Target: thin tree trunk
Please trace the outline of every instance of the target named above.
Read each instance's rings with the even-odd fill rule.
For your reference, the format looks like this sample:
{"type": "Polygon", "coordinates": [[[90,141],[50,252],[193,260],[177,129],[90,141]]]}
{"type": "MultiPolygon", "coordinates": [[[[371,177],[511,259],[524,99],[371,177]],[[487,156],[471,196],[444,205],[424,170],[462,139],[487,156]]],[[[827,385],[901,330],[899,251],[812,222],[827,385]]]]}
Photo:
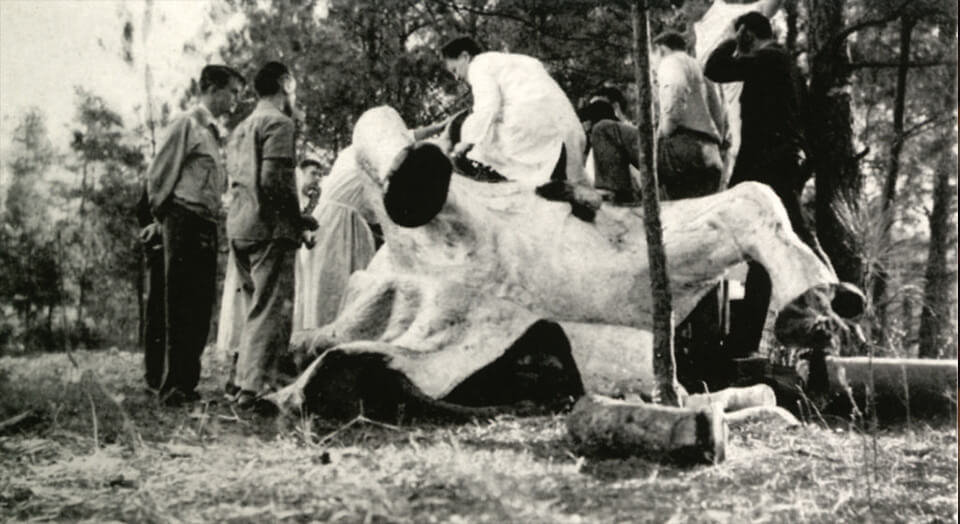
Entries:
{"type": "MultiPolygon", "coordinates": [[[[53,308],[54,310],[53,303],[47,304],[47,309],[46,330],[50,341],[54,343],[53,336],[53,308]]],[[[54,349],[52,348],[46,348],[49,349],[54,349]]]]}
{"type": "Polygon", "coordinates": [[[69,334],[69,324],[66,311],[67,307],[65,303],[66,295],[64,281],[63,257],[64,259],[63,246],[61,233],[58,229],[56,233],[57,251],[58,293],[59,304],[61,311],[61,323],[64,348],[68,352],[72,350],[72,346],[69,334]]]}
{"type": "Polygon", "coordinates": [[[88,162],[84,158],[82,168],[81,189],[79,210],[80,252],[80,269],[78,279],[78,284],[79,290],[78,295],[76,325],[80,331],[80,335],[84,336],[83,308],[85,300],[87,263],[86,262],[86,228],[85,205],[87,190],[88,162]]]}
{"type": "Polygon", "coordinates": [[[871,261],[876,267],[874,274],[872,297],[875,319],[873,324],[874,338],[878,343],[884,344],[888,338],[884,335],[888,328],[886,296],[889,275],[882,252],[889,244],[894,215],[893,209],[896,198],[897,184],[901,163],[901,155],[905,139],[904,132],[904,117],[912,33],[916,23],[913,18],[901,18],[900,33],[900,51],[893,114],[893,140],[891,144],[888,168],[884,183],[881,205],[881,214],[882,226],[881,237],[875,259],[871,261]]]}
{"type": "MultiPolygon", "coordinates": [[[[933,208],[930,217],[930,235],[927,264],[925,275],[924,297],[920,318],[918,356],[922,358],[935,358],[939,356],[942,345],[942,332],[944,324],[949,317],[948,300],[951,286],[948,264],[950,217],[955,188],[950,188],[950,177],[957,172],[957,158],[954,148],[957,143],[957,136],[951,124],[941,138],[941,155],[936,174],[933,208]]],[[[953,113],[957,107],[957,68],[950,68],[950,78],[944,99],[944,112],[953,113]]],[[[956,34],[956,25],[953,25],[950,34],[956,34]]],[[[954,41],[954,53],[956,53],[956,41],[954,41]]]]}
{"type": "Polygon", "coordinates": [[[156,153],[156,142],[155,131],[156,125],[153,114],[153,80],[149,57],[149,38],[152,28],[152,20],[153,0],[145,0],[144,7],[142,25],[142,39],[144,63],[144,82],[146,101],[146,123],[150,138],[151,152],[151,159],[156,153]]]}
{"type": "Polygon", "coordinates": [[[863,263],[862,251],[849,226],[854,219],[862,186],[862,177],[859,172],[853,146],[852,100],[849,82],[850,66],[845,39],[838,42],[837,37],[845,27],[844,10],[846,2],[842,0],[808,0],[807,11],[809,18],[808,38],[812,52],[810,85],[808,138],[816,174],[816,221],[818,237],[841,280],[862,285],[863,263]]]}
{"type": "MultiPolygon", "coordinates": [[[[150,159],[156,155],[156,139],[155,132],[156,124],[153,113],[153,79],[150,65],[149,38],[152,28],[152,20],[153,0],[145,0],[142,23],[142,37],[144,68],[144,81],[146,104],[146,123],[150,139],[150,159]]],[[[141,250],[138,248],[139,258],[137,268],[135,288],[137,293],[138,321],[137,327],[138,343],[142,343],[144,339],[146,311],[144,292],[145,266],[146,262],[141,250]]]]}
{"type": "Polygon", "coordinates": [[[653,300],[654,370],[656,382],[654,398],[664,405],[679,406],[679,399],[673,343],[673,321],[670,289],[666,268],[666,257],[663,244],[656,163],[656,149],[653,128],[653,110],[649,64],[649,25],[647,13],[648,7],[647,0],[636,0],[632,6],[634,69],[638,90],[637,119],[639,133],[639,150],[641,154],[641,185],[644,220],[648,251],[650,276],[653,300]]]}
{"type": "Polygon", "coordinates": [[[145,293],[145,258],[139,248],[137,251],[139,255],[137,270],[135,277],[135,288],[137,296],[138,316],[138,334],[137,343],[142,344],[144,337],[146,313],[145,301],[144,297],[145,293]]]}
{"type": "Polygon", "coordinates": [[[786,39],[786,47],[791,57],[795,58],[798,54],[797,47],[798,33],[799,5],[799,0],[785,0],[783,4],[783,8],[786,14],[786,22],[787,26],[786,39]]]}

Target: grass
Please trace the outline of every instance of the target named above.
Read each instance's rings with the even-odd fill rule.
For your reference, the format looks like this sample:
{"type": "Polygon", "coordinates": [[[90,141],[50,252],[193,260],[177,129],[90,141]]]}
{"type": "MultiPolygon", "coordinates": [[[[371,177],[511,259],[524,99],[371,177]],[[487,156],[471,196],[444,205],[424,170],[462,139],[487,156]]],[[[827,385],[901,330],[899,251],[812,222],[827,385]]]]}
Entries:
{"type": "MultiPolygon", "coordinates": [[[[568,451],[563,417],[503,418],[459,426],[396,427],[359,421],[347,426],[308,420],[272,420],[234,413],[225,402],[180,409],[162,408],[141,390],[141,355],[118,351],[74,353],[85,373],[75,371],[64,354],[0,358],[0,422],[29,410],[30,415],[0,435],[0,520],[167,522],[595,522],[957,522],[957,435],[954,422],[944,426],[891,429],[879,433],[875,458],[871,438],[852,430],[809,425],[793,430],[758,422],[731,430],[727,461],[715,467],[683,468],[641,460],[589,460],[568,451]]],[[[200,392],[216,399],[224,374],[223,365],[208,357],[200,392]]]]}

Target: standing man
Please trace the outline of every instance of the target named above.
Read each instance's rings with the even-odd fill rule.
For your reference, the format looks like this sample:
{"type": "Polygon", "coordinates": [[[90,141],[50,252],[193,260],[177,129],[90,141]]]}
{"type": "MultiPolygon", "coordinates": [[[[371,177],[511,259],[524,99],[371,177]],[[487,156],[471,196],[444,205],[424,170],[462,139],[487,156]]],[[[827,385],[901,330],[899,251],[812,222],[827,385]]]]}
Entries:
{"type": "MultiPolygon", "coordinates": [[[[686,53],[686,42],[679,33],[666,32],[653,39],[652,62],[656,69],[659,108],[657,169],[660,187],[665,199],[689,198],[708,195],[718,190],[722,173],[722,160],[720,156],[721,132],[724,112],[717,94],[705,81],[697,61],[686,53]]],[[[640,201],[630,173],[629,166],[639,167],[638,129],[631,123],[607,120],[593,126],[591,142],[595,151],[596,175],[595,187],[612,192],[611,201],[623,204],[640,201]]]]}
{"type": "Polygon", "coordinates": [[[659,104],[658,139],[658,177],[667,199],[691,198],[711,194],[719,189],[723,167],[721,152],[724,112],[717,91],[705,82],[699,63],[686,52],[686,42],[681,34],[674,32],[664,32],[653,40],[653,62],[656,68],[659,104]]]}
{"type": "Polygon", "coordinates": [[[199,104],[173,120],[161,141],[156,155],[147,172],[147,195],[150,212],[156,223],[145,226],[142,236],[146,244],[159,233],[162,237],[163,280],[151,278],[148,304],[157,303],[155,293],[163,291],[163,319],[152,318],[147,321],[145,356],[147,386],[159,392],[163,402],[169,405],[178,405],[200,399],[195,390],[200,376],[200,359],[207,340],[215,292],[217,249],[217,224],[225,181],[219,148],[220,132],[215,120],[234,109],[245,81],[235,70],[221,65],[208,65],[201,71],[199,104]],[[162,357],[156,354],[163,347],[162,357]]]}
{"type": "Polygon", "coordinates": [[[276,358],[289,342],[294,294],[294,255],[306,229],[316,229],[316,220],[300,213],[295,177],[295,123],[291,117],[296,101],[296,82],[286,65],[269,61],[256,75],[254,85],[259,101],[252,114],[235,129],[227,150],[232,197],[227,220],[227,232],[247,308],[240,336],[235,388],[239,390],[235,398],[239,407],[248,409],[256,406],[261,395],[269,391],[276,358]]]}
{"type": "MultiPolygon", "coordinates": [[[[788,52],[774,40],[770,21],[760,13],[750,12],[737,18],[734,23],[736,36],[721,43],[709,56],[704,68],[705,76],[716,82],[744,82],[740,98],[742,127],[740,148],[730,182],[731,186],[744,181],[755,181],[767,184],[775,191],[785,208],[795,233],[825,261],[829,264],[801,210],[800,196],[802,188],[809,176],[805,160],[805,138],[801,122],[801,104],[804,92],[802,80],[788,52]]],[[[733,356],[746,356],[758,350],[769,304],[771,288],[769,278],[759,264],[750,263],[745,284],[744,309],[741,320],[732,326],[731,335],[733,356]]]]}
{"type": "Polygon", "coordinates": [[[447,70],[459,80],[468,82],[473,96],[473,109],[461,127],[461,141],[455,146],[452,157],[463,156],[493,170],[502,177],[530,185],[542,185],[557,177],[556,168],[572,183],[584,182],[583,155],[586,137],[575,111],[566,95],[539,60],[525,55],[496,52],[481,52],[481,48],[471,37],[459,37],[446,44],[441,51],[447,70]],[[565,150],[565,162],[558,166],[562,150],[565,150]]]}

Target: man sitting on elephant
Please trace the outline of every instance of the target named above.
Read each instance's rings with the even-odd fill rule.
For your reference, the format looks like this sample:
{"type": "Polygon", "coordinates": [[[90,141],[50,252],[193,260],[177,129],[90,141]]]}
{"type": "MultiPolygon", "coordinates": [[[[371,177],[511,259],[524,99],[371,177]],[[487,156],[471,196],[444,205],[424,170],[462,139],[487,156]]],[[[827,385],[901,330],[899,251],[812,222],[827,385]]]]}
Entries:
{"type": "Polygon", "coordinates": [[[583,181],[583,152],[586,138],[574,109],[566,95],[539,60],[525,55],[497,52],[482,52],[479,44],[470,37],[459,37],[446,44],[441,51],[447,69],[459,80],[469,82],[474,101],[472,111],[462,124],[460,144],[454,146],[453,157],[463,156],[491,169],[506,179],[532,185],[541,185],[558,176],[555,167],[561,167],[565,179],[576,184],[583,181]],[[557,166],[562,151],[566,152],[564,166],[557,166]]]}

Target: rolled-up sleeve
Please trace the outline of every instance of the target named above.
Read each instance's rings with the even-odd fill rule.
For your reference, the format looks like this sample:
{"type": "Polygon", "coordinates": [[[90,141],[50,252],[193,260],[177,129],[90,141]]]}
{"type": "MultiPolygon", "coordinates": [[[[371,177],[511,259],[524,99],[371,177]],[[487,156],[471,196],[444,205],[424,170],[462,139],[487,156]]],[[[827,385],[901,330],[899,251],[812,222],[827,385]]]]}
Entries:
{"type": "Polygon", "coordinates": [[[296,186],[294,167],[295,160],[294,147],[295,126],[292,120],[285,119],[271,122],[263,129],[262,162],[260,177],[260,190],[266,205],[276,210],[278,215],[287,219],[293,224],[299,224],[300,214],[296,186]]]}
{"type": "Polygon", "coordinates": [[[712,81],[722,83],[740,81],[745,80],[749,73],[753,68],[751,57],[733,57],[737,45],[735,40],[730,39],[719,44],[715,50],[710,54],[704,67],[704,75],[712,81]]]}

